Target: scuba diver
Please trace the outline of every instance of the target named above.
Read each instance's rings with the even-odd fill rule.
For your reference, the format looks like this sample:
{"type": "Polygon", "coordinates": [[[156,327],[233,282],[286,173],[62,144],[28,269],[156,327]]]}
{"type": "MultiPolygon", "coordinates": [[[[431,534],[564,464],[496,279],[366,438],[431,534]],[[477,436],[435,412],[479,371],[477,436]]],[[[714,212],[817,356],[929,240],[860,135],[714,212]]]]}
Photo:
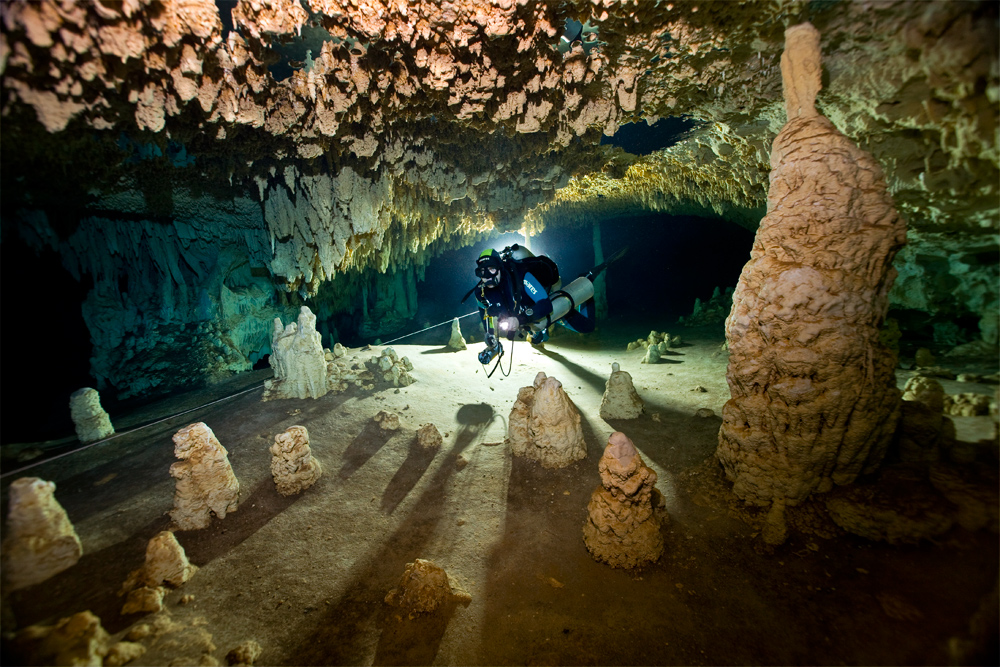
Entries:
{"type": "Polygon", "coordinates": [[[609,265],[621,257],[628,248],[623,249],[607,261],[562,288],[558,267],[548,256],[534,256],[527,248],[514,244],[499,252],[493,249],[483,251],[477,261],[476,275],[480,280],[468,295],[475,293],[485,336],[486,348],[478,355],[480,363],[487,364],[495,357],[502,357],[504,350],[499,338],[504,337],[513,342],[516,338],[526,339],[535,346],[548,339],[548,327],[558,321],[577,333],[590,333],[596,325],[593,280],[609,265]]]}

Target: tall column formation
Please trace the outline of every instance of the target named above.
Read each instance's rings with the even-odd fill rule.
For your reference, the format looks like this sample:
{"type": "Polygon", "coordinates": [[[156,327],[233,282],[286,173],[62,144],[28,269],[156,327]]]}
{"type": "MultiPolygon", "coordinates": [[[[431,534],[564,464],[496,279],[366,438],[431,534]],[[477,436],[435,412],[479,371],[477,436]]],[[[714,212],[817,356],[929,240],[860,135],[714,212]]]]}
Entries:
{"type": "Polygon", "coordinates": [[[852,482],[860,473],[872,471],[881,461],[898,420],[900,396],[894,377],[895,355],[879,341],[879,330],[888,306],[888,293],[896,275],[891,262],[905,240],[905,223],[897,214],[878,163],[844,136],[814,106],[821,79],[819,32],[808,23],[788,28],[781,64],[788,121],[772,144],[768,213],[759,226],[748,264],[743,269],[726,325],[730,357],[727,375],[732,397],[725,405],[717,453],[736,494],[751,505],[772,506],[775,521],[783,525],[783,506],[796,504],[811,494],[852,482]]]}

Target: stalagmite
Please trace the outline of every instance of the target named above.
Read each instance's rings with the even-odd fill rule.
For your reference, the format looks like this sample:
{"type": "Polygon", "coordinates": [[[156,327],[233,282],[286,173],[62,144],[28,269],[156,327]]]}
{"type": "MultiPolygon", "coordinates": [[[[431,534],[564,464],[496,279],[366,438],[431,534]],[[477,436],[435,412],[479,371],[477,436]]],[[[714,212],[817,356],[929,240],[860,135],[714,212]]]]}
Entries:
{"type": "Polygon", "coordinates": [[[272,352],[269,359],[274,372],[274,379],[265,392],[264,400],[279,398],[320,398],[328,392],[327,373],[327,364],[319,333],[316,329],[316,317],[307,306],[302,306],[296,323],[291,323],[282,329],[280,318],[275,318],[273,325],[272,342],[272,352]]]}
{"type": "Polygon", "coordinates": [[[887,309],[889,290],[896,274],[891,261],[905,240],[905,225],[896,212],[878,164],[843,135],[813,107],[821,80],[819,34],[809,23],[787,29],[782,69],[788,121],[773,143],[767,215],[760,224],[749,260],[742,272],[726,327],[730,358],[727,377],[732,396],[724,407],[717,454],[737,495],[751,505],[774,506],[776,522],[786,505],[795,505],[814,492],[825,492],[879,466],[899,417],[899,392],[895,386],[893,353],[879,342],[879,330],[887,309]]]}
{"type": "Polygon", "coordinates": [[[601,417],[606,420],[621,419],[635,419],[642,414],[644,407],[643,401],[635,390],[631,375],[627,372],[620,370],[619,363],[614,363],[612,373],[607,382],[605,391],[603,395],[600,410],[601,417]]]}
{"type": "Polygon", "coordinates": [[[622,432],[615,432],[610,436],[599,466],[602,486],[594,491],[588,507],[588,518],[583,527],[584,542],[593,557],[614,567],[632,568],[656,561],[663,552],[663,538],[660,532],[660,522],[654,511],[653,496],[657,479],[657,473],[646,466],[631,440],[622,432]]]}
{"type": "Polygon", "coordinates": [[[458,351],[467,349],[467,345],[461,331],[459,320],[456,316],[452,322],[451,332],[449,341],[447,344],[447,348],[453,350],[458,351]]]}
{"type": "Polygon", "coordinates": [[[413,563],[408,563],[397,586],[388,592],[385,598],[386,603],[399,609],[411,618],[419,614],[433,612],[446,603],[454,601],[468,604],[472,597],[448,576],[444,569],[430,561],[418,558],[413,563]]]}
{"type": "Polygon", "coordinates": [[[322,471],[320,463],[311,453],[308,430],[304,427],[296,425],[275,436],[275,443],[269,448],[272,455],[271,471],[278,492],[285,496],[295,495],[311,487],[321,477],[322,471]]]}
{"type": "Polygon", "coordinates": [[[4,579],[9,590],[16,590],[37,584],[76,564],[82,554],[81,543],[64,509],[54,497],[55,484],[35,477],[19,478],[11,483],[9,490],[9,510],[6,533],[2,548],[4,579]]]}
{"type": "Polygon", "coordinates": [[[537,461],[547,468],[561,468],[586,457],[586,445],[583,437],[580,414],[566,394],[558,380],[539,371],[532,386],[521,388],[509,417],[508,438],[513,454],[537,461]]]}
{"type": "Polygon", "coordinates": [[[99,618],[89,611],[83,611],[61,619],[54,625],[32,625],[19,630],[13,641],[13,645],[17,654],[26,661],[18,664],[60,665],[101,666],[103,659],[109,652],[110,636],[102,626],[99,618]]]}
{"type": "Polygon", "coordinates": [[[82,388],[73,393],[70,398],[71,419],[74,423],[77,436],[81,443],[95,442],[106,438],[114,434],[114,429],[111,423],[109,415],[102,408],[98,392],[91,388],[82,388]]]}
{"type": "Polygon", "coordinates": [[[212,513],[221,519],[237,508],[240,486],[228,460],[228,453],[205,423],[199,422],[181,429],[173,437],[176,458],[182,459],[170,465],[170,475],[176,479],[174,507],[169,514],[180,530],[191,530],[205,528],[210,524],[212,513]]]}

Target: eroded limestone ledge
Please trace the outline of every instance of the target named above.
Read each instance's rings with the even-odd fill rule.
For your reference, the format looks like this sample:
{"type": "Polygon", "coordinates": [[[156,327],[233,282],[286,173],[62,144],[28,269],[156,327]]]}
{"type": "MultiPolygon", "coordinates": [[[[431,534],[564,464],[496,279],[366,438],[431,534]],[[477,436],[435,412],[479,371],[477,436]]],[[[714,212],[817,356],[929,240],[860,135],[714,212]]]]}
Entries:
{"type": "Polygon", "coordinates": [[[879,342],[879,329],[888,306],[888,293],[895,275],[891,261],[905,239],[905,224],[897,214],[878,165],[815,111],[813,100],[820,83],[819,34],[810,24],[789,28],[783,64],[788,122],[774,141],[768,209],[739,282],[726,328],[730,354],[727,378],[733,398],[724,407],[717,454],[737,495],[753,505],[795,504],[814,492],[829,491],[834,484],[846,484],[880,464],[898,421],[900,396],[894,377],[895,356],[879,342]]]}

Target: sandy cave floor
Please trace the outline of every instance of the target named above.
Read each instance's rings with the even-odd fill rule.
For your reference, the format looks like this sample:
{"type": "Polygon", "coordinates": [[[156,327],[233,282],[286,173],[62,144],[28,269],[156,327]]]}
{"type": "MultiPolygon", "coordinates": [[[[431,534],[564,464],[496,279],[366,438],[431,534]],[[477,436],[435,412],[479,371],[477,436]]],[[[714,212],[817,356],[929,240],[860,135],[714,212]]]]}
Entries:
{"type": "MultiPolygon", "coordinates": [[[[642,351],[625,352],[625,344],[648,330],[610,327],[584,338],[567,333],[538,350],[516,343],[511,376],[487,378],[475,358],[481,343],[454,354],[438,346],[392,345],[414,363],[415,385],[369,393],[355,390],[318,399],[261,402],[259,389],[24,472],[57,482],[57,494],[81,537],[85,554],[76,566],[39,585],[5,597],[3,630],[49,621],[89,608],[117,640],[138,622],[154,627],[139,665],[195,664],[209,652],[222,663],[228,650],[251,638],[264,648],[259,665],[399,664],[949,664],[949,643],[970,634],[970,619],[996,589],[999,563],[997,534],[954,529],[937,543],[893,547],[844,534],[828,539],[792,529],[784,546],[767,549],[758,536],[761,516],[735,502],[713,457],[720,418],[694,416],[699,407],[719,413],[728,396],[721,329],[682,329],[686,344],[657,365],[641,365],[642,351]],[[119,589],[129,572],[142,564],[147,540],[168,527],[174,484],[166,471],[174,460],[171,434],[191,421],[206,421],[226,448],[242,489],[239,509],[205,530],[176,533],[198,573],[182,587],[169,593],[160,614],[122,616],[119,589]],[[613,429],[627,433],[659,477],[658,488],[666,500],[665,552],[660,561],[637,572],[614,570],[591,559],[581,537],[587,502],[599,482],[596,464],[613,429]],[[550,470],[511,456],[504,444],[506,421],[519,387],[529,385],[539,370],[560,380],[582,414],[588,457],[562,470],[550,470]],[[398,618],[382,600],[415,557],[438,563],[472,595],[472,602],[411,620],[398,618]],[[279,496],[270,477],[268,449],[276,434],[295,424],[306,426],[324,474],[314,487],[294,498],[279,496]],[[598,416],[602,393],[614,360],[631,373],[647,412],[637,420],[608,424],[598,416]],[[415,430],[430,421],[446,436],[443,448],[426,454],[415,442],[415,430]],[[403,428],[384,434],[371,421],[380,409],[398,412],[403,428]]],[[[993,427],[988,418],[958,418],[959,438],[979,439],[993,427]]],[[[240,378],[243,383],[263,380],[260,372],[240,378]]],[[[201,392],[187,397],[194,406],[207,395],[201,392]]],[[[185,404],[175,398],[167,415],[185,404]]]]}

